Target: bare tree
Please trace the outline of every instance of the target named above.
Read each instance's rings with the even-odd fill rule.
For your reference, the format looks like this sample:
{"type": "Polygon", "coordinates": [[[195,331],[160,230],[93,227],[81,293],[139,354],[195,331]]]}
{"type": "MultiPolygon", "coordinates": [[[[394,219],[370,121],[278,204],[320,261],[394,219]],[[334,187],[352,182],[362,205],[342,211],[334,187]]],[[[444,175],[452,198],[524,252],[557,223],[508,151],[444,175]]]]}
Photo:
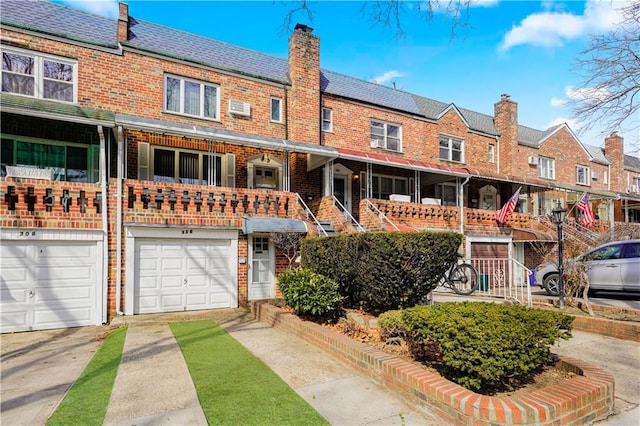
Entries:
{"type": "Polygon", "coordinates": [[[574,67],[582,79],[580,87],[569,102],[577,119],[582,123],[580,134],[592,128],[596,124],[602,127],[602,136],[615,131],[633,131],[640,130],[640,78],[640,1],[633,1],[620,8],[621,22],[612,30],[604,34],[593,35],[586,49],[582,51],[574,67]]]}
{"type": "Polygon", "coordinates": [[[300,254],[300,242],[305,236],[305,234],[291,231],[287,232],[273,232],[269,234],[269,238],[275,245],[276,249],[286,257],[288,261],[288,269],[291,269],[294,262],[300,254]]]}
{"type": "MultiPolygon", "coordinates": [[[[426,23],[432,20],[434,13],[439,12],[450,18],[452,22],[451,31],[452,38],[456,36],[459,29],[467,26],[470,6],[482,0],[427,0],[420,2],[409,2],[402,0],[376,0],[363,2],[361,13],[375,25],[381,25],[385,28],[393,29],[397,38],[403,37],[405,33],[402,24],[403,16],[412,13],[424,18],[426,23]]],[[[305,12],[309,21],[313,22],[313,3],[308,0],[296,0],[286,15],[284,22],[284,30],[290,30],[294,15],[298,12],[305,12]]]]}

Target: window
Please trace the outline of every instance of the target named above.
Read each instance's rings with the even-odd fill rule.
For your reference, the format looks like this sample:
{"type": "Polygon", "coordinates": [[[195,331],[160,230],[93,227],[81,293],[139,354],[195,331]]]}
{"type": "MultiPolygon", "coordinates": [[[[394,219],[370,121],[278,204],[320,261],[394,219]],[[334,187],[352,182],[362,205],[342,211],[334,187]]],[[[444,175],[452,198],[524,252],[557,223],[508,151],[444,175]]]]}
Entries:
{"type": "Polygon", "coordinates": [[[555,179],[555,160],[549,158],[543,157],[538,157],[538,163],[539,177],[551,179],[555,179]]]}
{"type": "Polygon", "coordinates": [[[445,206],[457,206],[457,187],[455,183],[444,183],[440,184],[437,184],[435,188],[436,190],[436,198],[439,198],[441,200],[441,204],[445,206]]]}
{"type": "Polygon", "coordinates": [[[379,121],[371,120],[370,125],[370,131],[371,147],[381,148],[393,151],[402,152],[401,139],[401,126],[379,121]]]}
{"type": "Polygon", "coordinates": [[[255,167],[254,170],[255,175],[254,178],[254,187],[261,189],[277,189],[277,169],[273,168],[259,167],[255,167]]]}
{"type": "Polygon", "coordinates": [[[219,119],[219,90],[218,86],[197,81],[174,76],[167,75],[165,78],[165,110],[176,113],[212,119],[219,119]]]}
{"type": "Polygon", "coordinates": [[[494,163],[495,161],[495,145],[493,144],[489,144],[488,147],[488,162],[490,163],[494,163]]]}
{"type": "Polygon", "coordinates": [[[7,173],[7,166],[41,169],[48,169],[52,171],[52,180],[59,181],[94,183],[99,181],[99,145],[86,145],[27,138],[16,139],[3,137],[1,141],[1,159],[2,165],[0,175],[4,177],[7,173]]]}
{"type": "Polygon", "coordinates": [[[172,182],[190,184],[197,184],[217,186],[222,186],[222,179],[223,175],[222,164],[222,156],[206,153],[154,148],[153,151],[153,180],[160,182],[172,182]]]}
{"type": "Polygon", "coordinates": [[[332,132],[332,110],[328,108],[322,108],[322,131],[331,132],[332,132]]]}
{"type": "MultiPolygon", "coordinates": [[[[379,175],[374,174],[372,177],[372,198],[379,199],[384,199],[388,200],[391,194],[409,195],[409,183],[407,178],[379,175]]],[[[362,196],[366,199],[366,194],[362,196]]]]}
{"type": "Polygon", "coordinates": [[[454,138],[447,136],[440,136],[440,160],[459,162],[464,162],[463,149],[463,141],[459,139],[454,138]]]}
{"type": "Polygon", "coordinates": [[[576,183],[578,184],[585,185],[589,185],[590,183],[590,168],[585,166],[577,165],[576,168],[576,183]]]}
{"type": "Polygon", "coordinates": [[[19,49],[7,49],[2,51],[2,92],[12,93],[44,99],[68,102],[76,102],[77,96],[76,89],[77,85],[76,76],[77,62],[19,49]]]}
{"type": "Polygon", "coordinates": [[[274,122],[282,122],[282,98],[272,97],[270,99],[270,120],[274,122]]]}

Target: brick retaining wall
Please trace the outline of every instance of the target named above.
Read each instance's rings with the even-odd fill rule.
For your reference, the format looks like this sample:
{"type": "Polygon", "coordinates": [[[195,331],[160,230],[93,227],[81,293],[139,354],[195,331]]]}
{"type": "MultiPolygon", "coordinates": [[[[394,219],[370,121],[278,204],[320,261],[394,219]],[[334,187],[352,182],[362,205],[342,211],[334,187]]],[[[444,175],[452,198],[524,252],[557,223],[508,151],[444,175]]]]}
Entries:
{"type": "Polygon", "coordinates": [[[494,397],[477,394],[420,367],[359,342],[314,323],[301,320],[297,317],[263,301],[251,303],[252,313],[259,320],[296,336],[321,349],[382,385],[409,398],[425,403],[441,418],[451,424],[473,425],[516,424],[585,424],[604,418],[613,413],[614,395],[614,377],[602,369],[573,358],[563,358],[558,366],[579,375],[561,384],[550,386],[520,397],[494,397]]]}

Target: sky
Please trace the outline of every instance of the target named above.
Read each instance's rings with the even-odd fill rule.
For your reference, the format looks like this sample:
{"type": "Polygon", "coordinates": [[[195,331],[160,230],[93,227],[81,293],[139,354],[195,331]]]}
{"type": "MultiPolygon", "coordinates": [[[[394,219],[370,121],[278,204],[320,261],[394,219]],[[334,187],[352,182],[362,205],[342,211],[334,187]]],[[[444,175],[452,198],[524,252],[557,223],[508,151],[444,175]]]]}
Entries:
{"type": "MultiPolygon", "coordinates": [[[[403,33],[399,35],[395,26],[385,26],[372,19],[373,9],[358,1],[308,1],[310,12],[296,9],[300,3],[275,0],[253,1],[173,1],[129,0],[129,16],[153,22],[283,58],[287,58],[288,38],[295,23],[307,24],[320,39],[321,68],[392,87],[489,115],[502,94],[507,94],[518,104],[519,124],[542,130],[565,121],[583,144],[603,147],[604,137],[600,126],[584,133],[566,103],[567,99],[580,95],[581,80],[575,69],[575,61],[586,46],[590,35],[605,32],[617,24],[616,10],[624,0],[557,1],[553,0],[532,1],[476,0],[458,21],[452,37],[453,19],[442,9],[436,9],[429,20],[425,11],[425,2],[401,1],[400,16],[403,33]]],[[[112,18],[117,18],[118,2],[114,0],[54,0],[60,3],[112,18]]],[[[630,117],[627,126],[618,132],[625,138],[625,153],[640,155],[639,117],[630,117]]],[[[440,0],[442,6],[449,0],[440,0]]]]}

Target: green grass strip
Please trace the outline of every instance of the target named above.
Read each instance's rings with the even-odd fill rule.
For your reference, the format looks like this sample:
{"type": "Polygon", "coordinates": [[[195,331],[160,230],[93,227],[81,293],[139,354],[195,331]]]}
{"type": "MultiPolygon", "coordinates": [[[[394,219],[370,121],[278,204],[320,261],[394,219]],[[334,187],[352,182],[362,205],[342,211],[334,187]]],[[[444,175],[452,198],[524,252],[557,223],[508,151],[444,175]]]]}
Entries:
{"type": "Polygon", "coordinates": [[[171,323],[170,327],[180,347],[195,385],[199,400],[209,424],[218,425],[327,425],[326,420],[269,368],[214,322],[209,320],[202,321],[171,323]]]}
{"type": "Polygon", "coordinates": [[[59,406],[47,423],[47,425],[103,425],[112,390],[120,363],[127,329],[121,328],[114,331],[107,336],[80,376],[72,386],[59,406]]]}

